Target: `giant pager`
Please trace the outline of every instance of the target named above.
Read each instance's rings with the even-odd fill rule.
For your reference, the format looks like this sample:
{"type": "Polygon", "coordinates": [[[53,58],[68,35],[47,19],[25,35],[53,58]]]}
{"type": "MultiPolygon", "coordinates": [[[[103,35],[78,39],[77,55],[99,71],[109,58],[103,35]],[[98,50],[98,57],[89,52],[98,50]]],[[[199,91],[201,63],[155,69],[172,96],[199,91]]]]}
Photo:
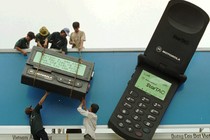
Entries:
{"type": "Polygon", "coordinates": [[[30,56],[27,61],[21,77],[21,83],[25,84],[46,90],[52,92],[78,99],[84,98],[86,95],[88,91],[90,86],[90,82],[93,76],[94,70],[94,64],[95,63],[84,60],[80,61],[80,58],[69,56],[56,52],[52,50],[34,46],[31,52],[30,56]]]}

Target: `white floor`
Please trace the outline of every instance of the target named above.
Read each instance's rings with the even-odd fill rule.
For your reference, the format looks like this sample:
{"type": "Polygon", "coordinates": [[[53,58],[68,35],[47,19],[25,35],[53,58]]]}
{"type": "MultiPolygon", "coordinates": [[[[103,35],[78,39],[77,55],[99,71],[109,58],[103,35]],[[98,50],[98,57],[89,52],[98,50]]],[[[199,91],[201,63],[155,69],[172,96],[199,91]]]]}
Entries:
{"type": "MultiPolygon", "coordinates": [[[[165,125],[163,126],[159,126],[153,138],[153,140],[169,140],[173,139],[180,140],[186,139],[187,140],[205,140],[210,139],[210,125],[177,125],[169,126],[165,125]]],[[[47,132],[50,140],[82,140],[83,138],[83,134],[84,130],[82,126],[45,126],[47,132]],[[78,128],[82,128],[82,134],[67,134],[65,133],[67,128],[72,128],[70,129],[78,128]],[[52,132],[52,130],[54,127],[56,131],[52,132]]],[[[1,126],[0,129],[0,140],[32,140],[29,130],[29,126],[1,126]]],[[[107,126],[98,126],[96,132],[96,134],[97,140],[122,140],[124,139],[120,137],[116,134],[110,129],[107,128],[107,126]]]]}

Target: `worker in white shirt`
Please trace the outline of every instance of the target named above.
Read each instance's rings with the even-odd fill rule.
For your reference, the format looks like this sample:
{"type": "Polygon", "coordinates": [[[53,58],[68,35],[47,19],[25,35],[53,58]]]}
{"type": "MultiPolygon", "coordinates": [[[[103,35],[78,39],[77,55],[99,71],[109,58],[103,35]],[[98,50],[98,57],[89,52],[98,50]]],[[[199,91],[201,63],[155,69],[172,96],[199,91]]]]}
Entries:
{"type": "Polygon", "coordinates": [[[95,137],[95,133],[97,122],[97,118],[98,118],[96,114],[99,108],[100,107],[96,104],[91,104],[91,106],[89,110],[86,109],[86,103],[85,99],[82,99],[81,103],[77,109],[80,114],[84,116],[83,123],[85,129],[84,140],[95,140],[96,136],[95,137]]]}

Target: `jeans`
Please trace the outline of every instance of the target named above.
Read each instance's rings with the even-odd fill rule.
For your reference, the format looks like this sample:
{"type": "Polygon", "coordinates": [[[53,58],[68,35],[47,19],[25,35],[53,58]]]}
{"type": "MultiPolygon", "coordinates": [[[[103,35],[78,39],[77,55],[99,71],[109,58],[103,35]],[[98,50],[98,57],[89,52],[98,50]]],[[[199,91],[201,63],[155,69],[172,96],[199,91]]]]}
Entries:
{"type": "Polygon", "coordinates": [[[33,136],[34,140],[40,140],[41,137],[41,140],[49,140],[48,136],[44,129],[43,129],[39,131],[35,134],[33,134],[33,136]]]}

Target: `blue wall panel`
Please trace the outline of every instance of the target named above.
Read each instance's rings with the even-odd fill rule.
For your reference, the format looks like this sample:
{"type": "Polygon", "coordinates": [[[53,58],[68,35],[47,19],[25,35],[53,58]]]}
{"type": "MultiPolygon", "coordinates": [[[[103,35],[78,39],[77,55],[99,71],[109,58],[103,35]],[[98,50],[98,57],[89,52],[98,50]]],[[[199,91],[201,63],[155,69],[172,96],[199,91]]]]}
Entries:
{"type": "MultiPolygon", "coordinates": [[[[86,52],[82,53],[83,60],[84,59],[95,63],[95,73],[92,81],[90,90],[86,97],[88,109],[92,103],[98,103],[100,107],[98,114],[99,119],[98,122],[99,125],[106,125],[110,116],[123,92],[126,87],[127,83],[135,69],[139,52],[86,52]]],[[[173,125],[176,124],[210,124],[210,94],[209,90],[210,86],[210,52],[196,52],[186,71],[187,81],[179,88],[163,118],[161,124],[173,125]]],[[[44,90],[21,84],[21,75],[28,56],[24,56],[18,53],[0,53],[0,104],[1,108],[0,115],[0,125],[28,125],[28,119],[24,112],[25,107],[31,105],[35,106],[43,95],[44,94],[44,90]]],[[[52,92],[47,98],[43,105],[42,114],[44,125],[82,125],[82,116],[78,113],[76,109],[80,103],[78,100],[63,96],[52,92]]],[[[70,53],[67,55],[80,56],[76,53],[70,53]]]]}

